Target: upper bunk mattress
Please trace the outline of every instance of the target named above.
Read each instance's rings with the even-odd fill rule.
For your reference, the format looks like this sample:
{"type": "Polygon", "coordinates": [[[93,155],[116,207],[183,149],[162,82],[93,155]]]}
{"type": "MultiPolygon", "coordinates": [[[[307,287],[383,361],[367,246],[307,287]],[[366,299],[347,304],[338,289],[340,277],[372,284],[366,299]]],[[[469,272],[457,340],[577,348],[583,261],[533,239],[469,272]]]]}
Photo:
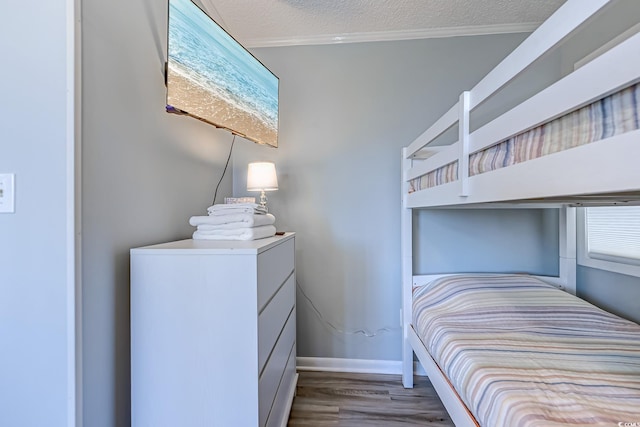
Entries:
{"type": "Polygon", "coordinates": [[[533,277],[513,275],[463,275],[439,279],[425,286],[413,288],[413,325],[427,349],[481,426],[490,427],[591,425],[616,426],[620,422],[640,422],[640,326],[609,313],[533,277]]]}
{"type": "MultiPolygon", "coordinates": [[[[635,130],[640,129],[640,84],[635,84],[585,106],[570,113],[523,132],[469,156],[469,177],[520,163],[565,150],[605,139],[635,130]]],[[[409,181],[409,193],[458,180],[458,162],[456,161],[409,181]]]]}

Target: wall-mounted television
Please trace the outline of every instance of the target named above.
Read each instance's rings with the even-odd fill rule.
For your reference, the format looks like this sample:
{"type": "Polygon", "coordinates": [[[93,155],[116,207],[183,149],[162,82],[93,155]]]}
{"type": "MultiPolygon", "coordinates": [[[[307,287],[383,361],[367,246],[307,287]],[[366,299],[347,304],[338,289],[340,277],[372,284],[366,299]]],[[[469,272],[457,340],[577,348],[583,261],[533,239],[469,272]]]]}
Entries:
{"type": "Polygon", "coordinates": [[[258,143],[278,147],[279,104],[279,79],[200,8],[190,0],[169,0],[168,35],[168,47],[166,77],[167,93],[166,112],[184,114],[198,119],[258,143]]]}

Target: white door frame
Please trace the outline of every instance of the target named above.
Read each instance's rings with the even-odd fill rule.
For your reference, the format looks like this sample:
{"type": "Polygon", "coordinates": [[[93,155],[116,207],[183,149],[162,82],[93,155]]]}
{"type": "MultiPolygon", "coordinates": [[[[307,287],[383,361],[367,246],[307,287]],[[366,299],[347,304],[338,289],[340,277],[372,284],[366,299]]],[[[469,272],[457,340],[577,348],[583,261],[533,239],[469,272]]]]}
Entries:
{"type": "Polygon", "coordinates": [[[81,122],[81,0],[66,0],[66,132],[66,231],[67,263],[66,267],[67,335],[67,427],[82,427],[82,326],[81,246],[81,122]]]}

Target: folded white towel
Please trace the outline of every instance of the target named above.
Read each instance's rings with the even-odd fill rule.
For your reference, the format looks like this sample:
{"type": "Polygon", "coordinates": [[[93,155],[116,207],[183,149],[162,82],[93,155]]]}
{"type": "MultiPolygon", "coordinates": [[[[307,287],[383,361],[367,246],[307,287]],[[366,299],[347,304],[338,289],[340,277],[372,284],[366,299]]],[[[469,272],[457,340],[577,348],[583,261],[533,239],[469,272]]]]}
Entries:
{"type": "Polygon", "coordinates": [[[258,208],[262,206],[256,203],[233,203],[229,204],[223,203],[221,204],[215,204],[209,207],[207,211],[214,211],[230,209],[239,208],[258,208]]]}
{"type": "Polygon", "coordinates": [[[189,223],[193,226],[201,227],[205,225],[210,226],[219,226],[232,224],[233,226],[227,228],[242,228],[267,225],[271,225],[275,223],[275,217],[271,214],[260,215],[249,213],[239,213],[241,214],[236,214],[213,216],[194,216],[190,218],[189,223]]]}
{"type": "Polygon", "coordinates": [[[258,211],[254,209],[250,208],[236,208],[234,209],[229,209],[222,211],[212,211],[208,213],[208,215],[213,216],[223,216],[237,214],[264,214],[267,212],[265,211],[258,211]]]}
{"type": "Polygon", "coordinates": [[[266,208],[258,204],[252,203],[242,203],[240,204],[217,204],[210,206],[207,210],[209,215],[215,216],[222,215],[234,214],[239,213],[245,213],[266,214],[267,212],[266,208]]]}
{"type": "Polygon", "coordinates": [[[231,230],[222,230],[208,231],[196,230],[193,234],[193,240],[239,240],[244,241],[255,240],[274,236],[276,232],[276,228],[272,225],[263,226],[248,228],[243,228],[231,230]]]}

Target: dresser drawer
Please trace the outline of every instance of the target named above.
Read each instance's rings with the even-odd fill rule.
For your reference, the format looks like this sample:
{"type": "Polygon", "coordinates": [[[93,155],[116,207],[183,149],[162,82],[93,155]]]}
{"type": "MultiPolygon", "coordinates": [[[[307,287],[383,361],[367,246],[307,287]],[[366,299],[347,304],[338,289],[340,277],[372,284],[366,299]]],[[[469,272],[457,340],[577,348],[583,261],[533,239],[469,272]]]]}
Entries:
{"type": "Polygon", "coordinates": [[[295,339],[295,326],[296,322],[295,309],[291,314],[261,375],[259,381],[259,426],[264,427],[269,414],[277,391],[285,370],[291,350],[294,345],[295,339]]]}
{"type": "Polygon", "coordinates": [[[258,323],[258,354],[259,368],[258,372],[261,372],[273,348],[280,333],[284,327],[287,319],[295,303],[295,274],[291,274],[285,283],[269,303],[265,306],[264,310],[260,313],[258,323]]]}
{"type": "Polygon", "coordinates": [[[292,400],[295,393],[297,379],[296,374],[296,347],[295,343],[290,352],[288,361],[273,403],[267,422],[266,427],[279,427],[286,425],[290,412],[292,400]]]}
{"type": "Polygon", "coordinates": [[[295,248],[294,243],[294,239],[289,239],[284,242],[267,250],[259,254],[257,262],[258,270],[257,296],[258,306],[258,311],[261,311],[277,290],[284,282],[294,269],[295,248]]]}

